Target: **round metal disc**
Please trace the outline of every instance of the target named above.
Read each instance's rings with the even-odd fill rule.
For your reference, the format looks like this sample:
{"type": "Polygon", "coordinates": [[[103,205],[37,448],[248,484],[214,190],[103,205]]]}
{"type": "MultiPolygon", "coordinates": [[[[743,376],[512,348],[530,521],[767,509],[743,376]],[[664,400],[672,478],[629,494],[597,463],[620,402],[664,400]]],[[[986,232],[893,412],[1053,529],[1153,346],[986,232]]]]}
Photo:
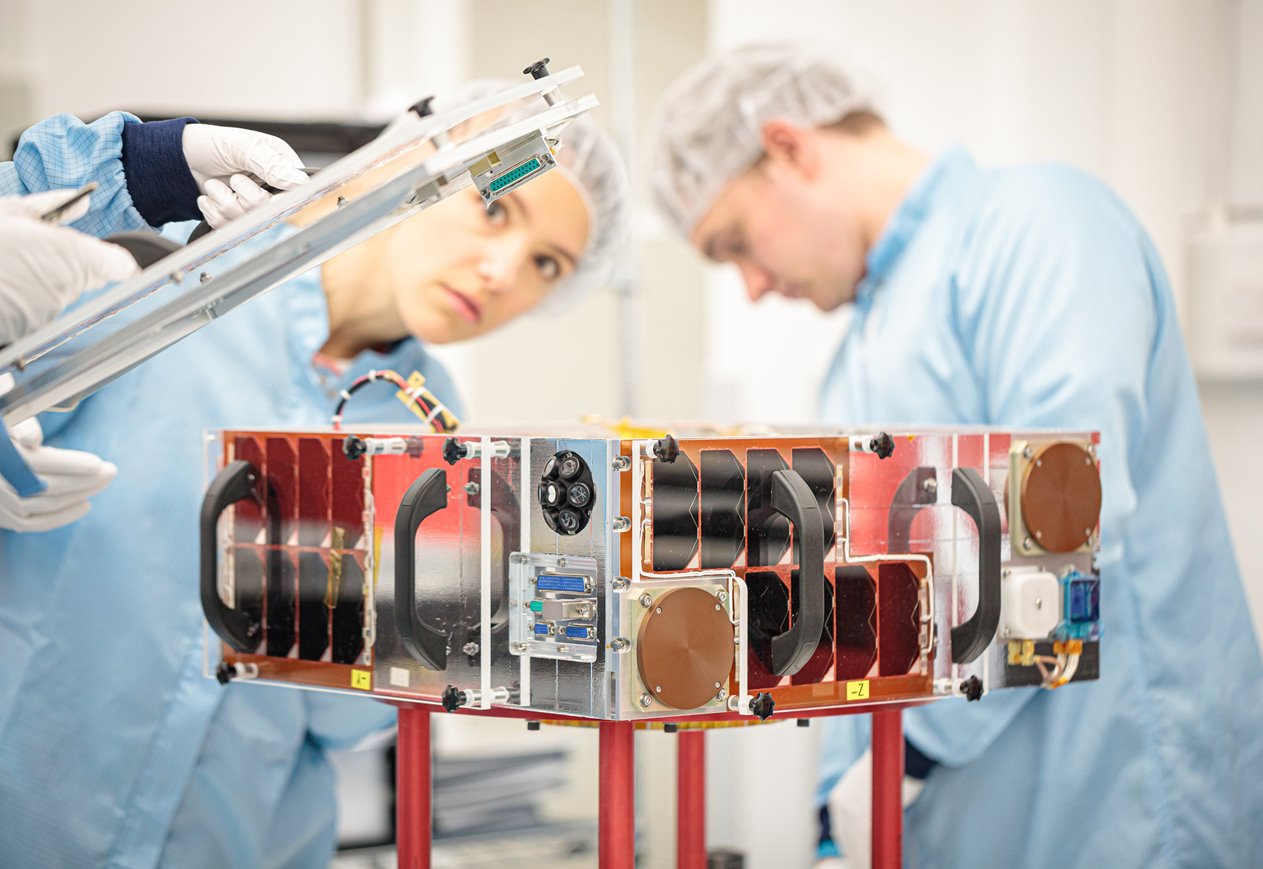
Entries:
{"type": "Polygon", "coordinates": [[[1101,487],[1099,471],[1095,461],[1087,451],[1077,444],[1057,443],[1045,447],[1038,451],[1026,469],[1021,488],[1021,507],[1023,519],[1031,538],[1045,550],[1058,553],[1072,552],[1086,544],[1098,524],[1101,504],[1101,487]]]}
{"type": "Polygon", "coordinates": [[[678,709],[698,708],[716,697],[720,689],[726,686],[733,663],[735,649],[732,623],[719,601],[711,594],[699,588],[678,588],[661,595],[642,620],[637,639],[637,658],[640,675],[649,693],[664,705],[678,709]]]}

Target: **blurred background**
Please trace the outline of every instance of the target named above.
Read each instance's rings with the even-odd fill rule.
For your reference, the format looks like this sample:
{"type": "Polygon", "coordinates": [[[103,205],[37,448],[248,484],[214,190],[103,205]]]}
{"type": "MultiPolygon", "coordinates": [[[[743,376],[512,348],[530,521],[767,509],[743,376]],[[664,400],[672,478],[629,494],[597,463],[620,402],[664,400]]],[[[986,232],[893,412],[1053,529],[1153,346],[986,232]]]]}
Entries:
{"type": "MultiPolygon", "coordinates": [[[[806,304],[772,298],[752,307],[735,275],[706,267],[648,208],[643,134],[655,102],[672,79],[709,51],[757,39],[782,38],[821,47],[867,70],[895,130],[929,152],[962,142],[983,163],[1066,161],[1100,176],[1126,200],[1156,241],[1173,282],[1201,391],[1211,445],[1257,627],[1263,625],[1263,464],[1255,458],[1263,422],[1263,52],[1263,3],[1256,0],[968,0],[862,2],[718,0],[539,0],[523,5],[484,0],[223,0],[209,5],[133,0],[121,5],[75,0],[0,0],[0,151],[33,122],[63,110],[89,120],[117,108],[150,118],[192,115],[209,121],[380,124],[419,98],[479,76],[515,77],[530,62],[548,55],[555,70],[578,63],[587,71],[582,87],[602,99],[598,117],[618,139],[631,167],[637,213],[634,244],[613,285],[557,318],[534,317],[446,353],[478,424],[571,419],[582,414],[724,421],[809,421],[821,375],[847,325],[847,311],[825,317],[806,304]],[[561,330],[596,350],[580,364],[537,350],[543,337],[561,330]],[[567,390],[531,390],[562,367],[567,390]]],[[[807,865],[814,847],[813,787],[817,730],[775,724],[710,737],[709,839],[745,853],[747,867],[807,865]]],[[[553,774],[539,817],[565,826],[577,850],[596,819],[596,735],[570,727],[528,734],[520,723],[438,720],[438,751],[452,760],[542,753],[553,774]]],[[[659,732],[638,735],[640,830],[644,866],[668,865],[674,853],[674,739],[659,732]]],[[[387,754],[367,750],[338,759],[343,775],[343,840],[370,845],[390,837],[387,754]]],[[[450,851],[453,866],[498,859],[488,839],[470,851],[450,851]]]]}

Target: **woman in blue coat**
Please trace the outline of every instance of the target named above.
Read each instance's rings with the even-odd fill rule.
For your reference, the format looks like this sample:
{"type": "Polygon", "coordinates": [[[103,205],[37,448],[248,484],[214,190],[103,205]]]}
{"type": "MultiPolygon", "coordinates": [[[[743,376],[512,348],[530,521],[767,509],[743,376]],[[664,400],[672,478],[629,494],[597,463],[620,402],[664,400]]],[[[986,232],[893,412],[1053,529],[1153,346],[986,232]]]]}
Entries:
{"type": "MultiPolygon", "coordinates": [[[[255,684],[223,687],[204,677],[205,644],[196,588],[196,521],[204,479],[204,431],[209,427],[323,427],[342,389],[370,368],[422,373],[431,391],[460,413],[450,378],[426,347],[485,334],[557,295],[590,282],[622,235],[623,175],[611,143],[585,118],[568,125],[555,170],[486,208],[472,188],[403,222],[212,323],[87,399],[72,413],[42,417],[49,443],[102,456],[118,466],[118,477],[83,520],[55,532],[0,535],[0,851],[0,866],[308,866],[326,863],[334,847],[334,781],[325,750],[354,743],[393,720],[389,706],[255,684]]],[[[347,408],[347,421],[417,422],[385,387],[357,394],[347,408]]],[[[97,215],[102,226],[135,223],[136,215],[97,215]]],[[[111,167],[87,165],[75,185],[111,167]]],[[[56,165],[61,156],[44,152],[43,162],[56,165]]],[[[103,162],[118,157],[105,142],[103,162]]]]}

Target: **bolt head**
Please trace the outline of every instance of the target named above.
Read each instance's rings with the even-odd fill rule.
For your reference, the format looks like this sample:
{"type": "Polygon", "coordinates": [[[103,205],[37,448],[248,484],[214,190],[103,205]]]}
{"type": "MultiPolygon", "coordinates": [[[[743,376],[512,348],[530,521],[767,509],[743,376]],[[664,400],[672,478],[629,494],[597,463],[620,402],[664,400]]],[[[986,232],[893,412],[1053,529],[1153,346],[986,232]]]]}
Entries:
{"type": "Polygon", "coordinates": [[[652,704],[653,700],[652,696],[647,693],[642,693],[639,698],[639,702],[642,707],[647,708],[652,704]]]}
{"type": "Polygon", "coordinates": [[[639,598],[639,602],[643,607],[647,608],[652,605],[652,599],[651,595],[647,593],[643,593],[639,598]]]}

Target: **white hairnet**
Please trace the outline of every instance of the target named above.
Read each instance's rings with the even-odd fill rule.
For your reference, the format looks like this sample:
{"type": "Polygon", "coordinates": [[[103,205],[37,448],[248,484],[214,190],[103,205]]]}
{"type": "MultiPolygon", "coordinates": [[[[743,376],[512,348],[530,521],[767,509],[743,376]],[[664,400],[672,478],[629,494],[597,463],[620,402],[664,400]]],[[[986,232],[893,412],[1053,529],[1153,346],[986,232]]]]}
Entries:
{"type": "Polygon", "coordinates": [[[834,61],[798,46],[782,44],[752,44],[721,53],[699,63],[669,87],[652,123],[648,156],[651,161],[650,177],[654,200],[679,232],[687,236],[712,205],[725,185],[753,165],[762,157],[761,129],[768,120],[781,119],[807,128],[832,124],[857,111],[876,111],[871,98],[834,61]]]}
{"type": "MultiPolygon", "coordinates": [[[[574,272],[559,283],[549,295],[546,305],[550,307],[575,299],[584,292],[609,280],[613,266],[626,242],[628,227],[628,186],[626,169],[611,137],[588,115],[581,115],[568,122],[557,134],[561,144],[557,151],[557,167],[577,189],[587,208],[589,219],[588,240],[574,272]]],[[[435,101],[436,112],[510,88],[521,83],[506,80],[484,79],[471,82],[435,101]]],[[[543,97],[535,96],[503,107],[487,129],[515,122],[547,109],[543,97]]]]}

